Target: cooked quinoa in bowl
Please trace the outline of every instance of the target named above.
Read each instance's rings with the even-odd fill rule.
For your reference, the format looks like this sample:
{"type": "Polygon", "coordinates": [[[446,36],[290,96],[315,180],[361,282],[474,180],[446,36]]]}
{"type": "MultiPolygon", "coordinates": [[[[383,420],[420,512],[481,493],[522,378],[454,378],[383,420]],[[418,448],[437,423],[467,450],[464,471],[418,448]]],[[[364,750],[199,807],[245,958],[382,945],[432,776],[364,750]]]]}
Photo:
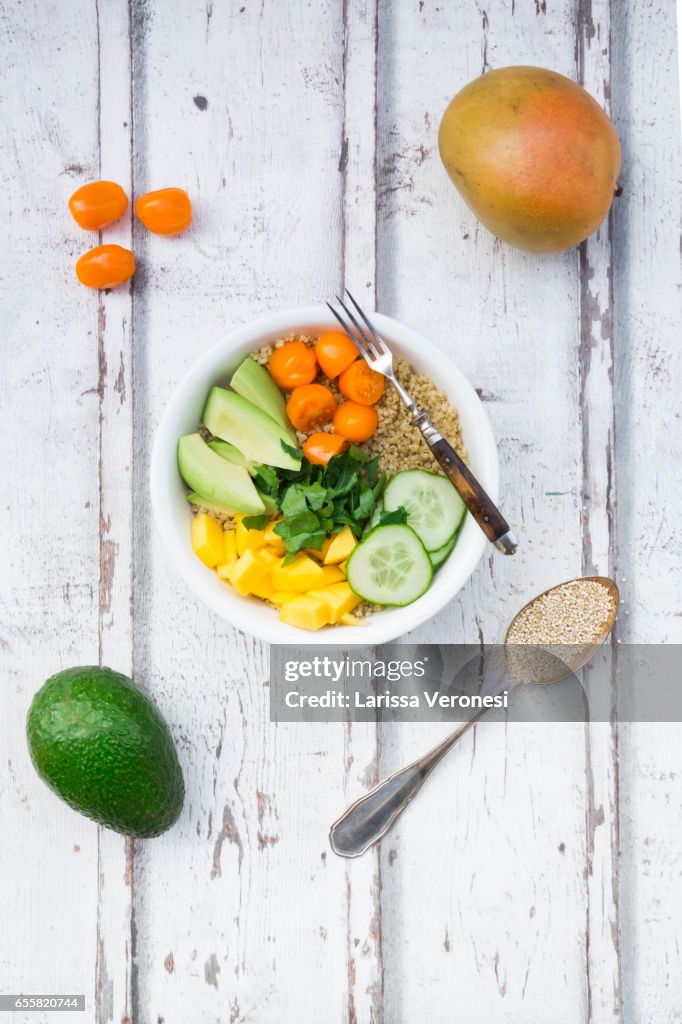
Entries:
{"type": "MultiPolygon", "coordinates": [[[[359,442],[345,441],[337,418],[320,424],[316,435],[334,442],[332,457],[320,465],[308,463],[309,428],[265,439],[267,452],[281,467],[267,465],[261,478],[262,446],[255,460],[251,446],[262,425],[238,424],[235,438],[230,410],[212,409],[206,425],[208,398],[214,391],[230,408],[244,401],[233,384],[244,361],[262,375],[273,353],[295,340],[312,356],[318,338],[337,329],[327,308],[314,307],[272,315],[238,330],[204,356],[183,381],[167,407],[157,435],[152,460],[152,497],[158,529],[187,582],[214,610],[240,628],[270,641],[296,643],[373,644],[397,637],[437,612],[460,588],[485,549],[485,539],[468,515],[444,545],[442,520],[450,524],[453,501],[459,501],[388,381],[382,395],[368,399],[375,410],[373,431],[359,442]],[[242,448],[238,496],[243,512],[222,515],[219,501],[201,505],[203,492],[217,463],[211,449],[210,474],[202,457],[209,444],[231,458],[235,440],[242,448]],[[444,497],[448,515],[414,520],[414,508],[432,491],[444,497]],[[223,548],[229,533],[241,544],[237,574],[223,548]],[[178,474],[178,441],[189,443],[183,464],[188,484],[178,474]],[[302,498],[305,514],[300,520],[296,503],[302,498]]],[[[494,441],[478,396],[458,370],[428,341],[387,317],[373,313],[372,319],[393,351],[398,378],[466,461],[493,498],[497,489],[497,459],[494,441]]],[[[317,368],[314,386],[323,389],[335,409],[352,405],[341,374],[341,388],[332,369],[328,378],[317,368]]],[[[294,391],[280,386],[282,407],[288,409],[294,391]]],[[[257,392],[246,391],[249,401],[263,404],[257,392]]],[[[223,488],[225,464],[220,462],[219,484],[223,488]]],[[[227,484],[235,483],[230,469],[227,484]]]]}

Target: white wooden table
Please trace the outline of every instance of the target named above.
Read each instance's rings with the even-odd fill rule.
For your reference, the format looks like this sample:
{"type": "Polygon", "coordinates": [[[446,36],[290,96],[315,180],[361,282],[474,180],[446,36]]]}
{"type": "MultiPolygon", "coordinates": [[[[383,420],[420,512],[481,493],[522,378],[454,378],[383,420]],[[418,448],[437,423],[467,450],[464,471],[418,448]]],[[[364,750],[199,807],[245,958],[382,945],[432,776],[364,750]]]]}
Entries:
{"type": "MultiPolygon", "coordinates": [[[[268,720],[266,648],[213,617],[180,582],[159,543],[150,514],[147,474],[154,428],[176,383],[196,358],[231,328],[271,309],[326,300],[346,283],[368,305],[401,319],[439,343],[479,389],[499,440],[505,513],[523,538],[523,551],[512,561],[490,554],[460,597],[410,640],[500,640],[512,613],[539,589],[582,572],[612,573],[623,590],[620,641],[680,642],[680,388],[679,124],[674,0],[610,3],[606,0],[316,0],[5,0],[0,11],[2,147],[2,451],[0,652],[4,669],[0,697],[0,992],[85,992],[88,1012],[66,1018],[116,1024],[409,1024],[423,1020],[464,1024],[671,1024],[682,1020],[680,838],[682,831],[682,728],[678,725],[481,727],[458,748],[380,849],[354,863],[336,859],[327,846],[327,825],[350,799],[440,737],[446,726],[273,726],[268,720]],[[541,63],[579,80],[612,112],[624,149],[623,189],[608,223],[581,249],[550,257],[528,256],[495,241],[468,212],[445,176],[435,145],[439,118],[452,94],[483,70],[512,63],[541,63]],[[76,815],[49,793],[30,768],[22,729],[34,689],[54,670],[101,661],[136,676],[169,718],[182,758],[189,795],[180,823],[159,840],[129,843],[76,815]],[[186,186],[195,204],[194,227],[176,240],[151,236],[127,215],[106,237],[134,249],[139,266],[133,285],[102,296],[77,285],[72,266],[93,240],[73,225],[65,203],[76,186],[103,175],[133,194],[168,185],[186,186]]],[[[7,1020],[35,1024],[41,1014],[16,1014],[7,1020]]]]}

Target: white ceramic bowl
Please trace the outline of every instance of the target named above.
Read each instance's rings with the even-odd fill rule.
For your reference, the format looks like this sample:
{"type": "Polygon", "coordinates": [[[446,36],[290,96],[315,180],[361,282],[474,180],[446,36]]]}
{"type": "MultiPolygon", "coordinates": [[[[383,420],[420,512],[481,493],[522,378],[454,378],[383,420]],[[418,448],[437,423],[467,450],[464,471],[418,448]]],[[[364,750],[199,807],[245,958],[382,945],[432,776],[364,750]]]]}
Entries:
{"type": "MultiPolygon", "coordinates": [[[[186,499],[187,488],[178,474],[176,455],[178,438],[197,429],[209,390],[215,384],[224,384],[242,359],[250,352],[294,332],[313,335],[338,326],[326,306],[312,306],[272,313],[241,327],[202,356],[183,379],[168,404],[157,431],[151,462],[151,496],[157,527],[172,558],[185,581],[212,610],[239,629],[270,642],[286,644],[374,644],[394,640],[435,615],[458,593],[473,571],[488,543],[470,515],[466,517],[453,552],[435,575],[430,589],[414,603],[400,608],[388,608],[369,617],[361,626],[333,626],[310,632],[279,622],[277,610],[257,599],[241,597],[195,556],[190,545],[191,508],[186,499]]],[[[439,349],[417,333],[386,316],[372,312],[371,319],[396,354],[407,358],[417,371],[428,374],[458,409],[471,468],[494,501],[498,496],[499,472],[496,445],[484,408],[470,383],[439,349]]]]}

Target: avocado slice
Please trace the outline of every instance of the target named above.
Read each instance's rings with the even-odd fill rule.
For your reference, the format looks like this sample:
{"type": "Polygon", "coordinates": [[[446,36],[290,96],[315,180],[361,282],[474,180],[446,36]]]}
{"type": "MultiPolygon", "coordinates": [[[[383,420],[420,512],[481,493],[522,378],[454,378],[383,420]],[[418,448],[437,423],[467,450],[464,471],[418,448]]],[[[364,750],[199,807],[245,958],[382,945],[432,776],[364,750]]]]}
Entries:
{"type": "Polygon", "coordinates": [[[105,667],[87,666],[68,669],[50,677],[35,695],[27,716],[27,740],[32,761],[41,779],[75,810],[117,832],[136,837],[157,836],[172,826],[182,810],[185,792],[182,772],[170,732],[156,705],[126,676],[105,667]]]}
{"type": "MultiPolygon", "coordinates": [[[[215,386],[210,392],[203,416],[203,423],[211,434],[237,447],[247,460],[285,469],[299,470],[301,456],[295,457],[284,449],[283,445],[292,447],[291,437],[283,427],[251,402],[237,394],[215,386]]],[[[200,492],[202,487],[196,487],[200,492]]]]}
{"type": "Polygon", "coordinates": [[[233,445],[225,441],[217,440],[208,441],[209,448],[228,461],[236,465],[243,466],[252,477],[258,472],[260,464],[248,461],[240,451],[233,445]]]}
{"type": "Polygon", "coordinates": [[[178,467],[182,477],[192,490],[206,496],[206,498],[232,510],[246,514],[259,514],[264,512],[264,506],[248,473],[242,466],[235,465],[212,451],[200,435],[197,433],[180,438],[178,445],[178,467]]]}
{"type": "MultiPolygon", "coordinates": [[[[191,492],[187,494],[187,500],[192,504],[204,508],[209,512],[213,512],[220,515],[234,516],[235,510],[210,499],[197,492],[191,492]]],[[[276,515],[278,511],[277,503],[269,496],[258,490],[258,494],[262,501],[264,506],[264,513],[272,516],[276,515]]]]}
{"type": "Polygon", "coordinates": [[[247,357],[236,370],[230,382],[233,390],[259,408],[282,426],[290,437],[290,444],[296,448],[297,443],[295,433],[287,416],[285,400],[279,388],[266,368],[259,364],[251,357],[247,357]]]}
{"type": "Polygon", "coordinates": [[[208,511],[220,515],[225,515],[233,518],[235,513],[234,509],[219,503],[197,492],[191,491],[186,496],[187,500],[190,504],[204,508],[208,511]]]}
{"type": "MultiPolygon", "coordinates": [[[[239,450],[227,442],[219,440],[208,441],[208,446],[220,456],[237,465],[242,465],[251,476],[256,476],[262,467],[262,463],[248,462],[239,450]]],[[[278,507],[274,500],[260,489],[256,488],[259,496],[265,505],[265,512],[274,516],[278,511],[278,507]]],[[[231,511],[224,508],[216,508],[217,511],[227,512],[231,511]]],[[[210,510],[209,506],[204,502],[204,506],[210,510]]]]}

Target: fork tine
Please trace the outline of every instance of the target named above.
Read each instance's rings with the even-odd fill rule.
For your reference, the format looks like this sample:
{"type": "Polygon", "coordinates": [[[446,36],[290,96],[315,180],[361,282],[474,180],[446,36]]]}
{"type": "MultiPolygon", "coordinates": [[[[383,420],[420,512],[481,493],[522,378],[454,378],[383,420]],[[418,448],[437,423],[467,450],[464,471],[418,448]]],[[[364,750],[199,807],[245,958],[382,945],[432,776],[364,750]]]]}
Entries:
{"type": "Polygon", "coordinates": [[[326,304],[349,338],[353,341],[361,356],[367,361],[368,357],[365,349],[361,343],[337,312],[331,304],[328,301],[326,304]]]}
{"type": "Polygon", "coordinates": [[[350,292],[346,288],[346,294],[364,322],[369,330],[376,344],[377,350],[376,355],[386,354],[389,350],[382,338],[378,334],[370,321],[350,292]]]}
{"type": "Polygon", "coordinates": [[[381,352],[376,347],[370,337],[368,337],[364,329],[358,322],[352,313],[339,296],[335,297],[360,335],[371,354],[371,359],[367,354],[365,357],[368,361],[379,358],[381,352]]]}

